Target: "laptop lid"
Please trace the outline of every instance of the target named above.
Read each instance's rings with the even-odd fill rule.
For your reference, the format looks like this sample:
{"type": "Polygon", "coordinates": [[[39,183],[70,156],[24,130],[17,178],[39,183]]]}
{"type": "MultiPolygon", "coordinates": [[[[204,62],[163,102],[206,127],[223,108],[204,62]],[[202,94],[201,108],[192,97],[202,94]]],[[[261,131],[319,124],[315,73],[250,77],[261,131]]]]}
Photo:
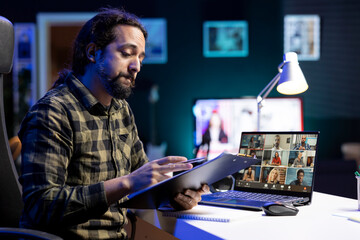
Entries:
{"type": "Polygon", "coordinates": [[[239,154],[252,155],[254,158],[261,159],[261,163],[240,171],[234,174],[235,182],[234,190],[267,193],[308,198],[310,204],[314,185],[314,176],[317,158],[317,152],[319,132],[243,132],[241,138],[239,154]]]}

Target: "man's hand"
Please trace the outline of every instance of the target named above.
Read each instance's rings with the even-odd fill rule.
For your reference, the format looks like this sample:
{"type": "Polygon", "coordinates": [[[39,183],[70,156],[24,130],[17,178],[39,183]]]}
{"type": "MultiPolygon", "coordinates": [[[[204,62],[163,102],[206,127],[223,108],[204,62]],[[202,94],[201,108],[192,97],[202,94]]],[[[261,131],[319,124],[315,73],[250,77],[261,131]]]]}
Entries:
{"type": "Polygon", "coordinates": [[[171,202],[171,205],[174,209],[179,210],[186,210],[191,209],[197,205],[200,200],[201,202],[201,195],[208,193],[209,193],[210,190],[208,185],[204,184],[203,184],[201,188],[196,191],[188,189],[183,193],[178,193],[175,197],[171,202]]]}
{"type": "MultiPolygon", "coordinates": [[[[125,196],[162,181],[171,177],[167,173],[192,169],[193,165],[185,162],[188,158],[177,156],[170,156],[149,162],[128,175],[106,181],[104,183],[107,200],[109,205],[115,202],[125,196]]],[[[197,191],[189,190],[182,194],[178,194],[175,198],[175,204],[177,204],[177,209],[189,209],[197,205],[201,198],[200,196],[204,193],[209,191],[209,187],[207,185],[197,191]]]]}
{"type": "Polygon", "coordinates": [[[125,176],[128,181],[130,193],[135,192],[144,188],[162,181],[166,179],[170,178],[170,176],[165,174],[169,173],[186,170],[193,168],[192,164],[184,163],[188,158],[177,156],[169,156],[164,158],[158,159],[147,163],[135,171],[126,176],[125,176]]]}

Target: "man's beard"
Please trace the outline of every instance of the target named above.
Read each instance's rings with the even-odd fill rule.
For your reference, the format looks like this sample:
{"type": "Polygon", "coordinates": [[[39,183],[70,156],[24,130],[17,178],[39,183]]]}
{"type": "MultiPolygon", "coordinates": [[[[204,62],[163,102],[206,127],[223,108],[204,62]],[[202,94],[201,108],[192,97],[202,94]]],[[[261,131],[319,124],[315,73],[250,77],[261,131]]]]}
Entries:
{"type": "Polygon", "coordinates": [[[104,65],[102,59],[101,61],[96,63],[96,72],[98,75],[100,79],[108,94],[117,99],[125,99],[129,97],[132,93],[132,89],[134,85],[135,80],[133,76],[129,74],[119,73],[117,77],[111,78],[106,72],[103,65],[104,65]],[[131,79],[131,86],[129,87],[123,86],[120,81],[121,76],[122,77],[129,79],[131,79]]]}

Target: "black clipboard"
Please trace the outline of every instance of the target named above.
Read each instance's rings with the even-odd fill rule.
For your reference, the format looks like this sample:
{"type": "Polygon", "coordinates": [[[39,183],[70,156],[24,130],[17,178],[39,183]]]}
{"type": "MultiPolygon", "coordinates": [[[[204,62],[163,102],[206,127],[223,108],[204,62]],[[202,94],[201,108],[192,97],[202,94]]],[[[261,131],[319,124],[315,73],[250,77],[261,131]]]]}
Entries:
{"type": "Polygon", "coordinates": [[[121,203],[119,207],[139,209],[155,209],[167,205],[174,197],[177,193],[182,192],[187,189],[199,189],[203,183],[210,185],[226,177],[250,166],[259,164],[261,160],[247,157],[240,156],[228,153],[223,153],[217,157],[191,169],[183,172],[159,183],[129,195],[127,200],[121,203]]]}

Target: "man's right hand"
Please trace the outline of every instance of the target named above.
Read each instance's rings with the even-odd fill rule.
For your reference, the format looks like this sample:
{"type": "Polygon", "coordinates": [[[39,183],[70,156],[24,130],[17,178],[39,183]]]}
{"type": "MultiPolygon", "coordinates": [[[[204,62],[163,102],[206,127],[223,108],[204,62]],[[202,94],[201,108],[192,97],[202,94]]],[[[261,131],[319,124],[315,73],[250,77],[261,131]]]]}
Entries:
{"type": "Polygon", "coordinates": [[[109,205],[115,202],[125,196],[154,184],[158,183],[171,177],[165,174],[180,171],[192,169],[193,165],[189,163],[185,163],[187,158],[179,156],[169,156],[164,158],[158,159],[147,163],[138,169],[128,175],[106,181],[104,183],[106,194],[107,200],[109,205]]]}
{"type": "Polygon", "coordinates": [[[124,177],[128,179],[130,191],[135,192],[149,186],[160,182],[166,179],[170,178],[170,176],[166,174],[168,173],[192,169],[192,164],[188,163],[184,163],[188,158],[177,156],[169,156],[164,158],[158,159],[147,163],[135,171],[124,177]]]}

